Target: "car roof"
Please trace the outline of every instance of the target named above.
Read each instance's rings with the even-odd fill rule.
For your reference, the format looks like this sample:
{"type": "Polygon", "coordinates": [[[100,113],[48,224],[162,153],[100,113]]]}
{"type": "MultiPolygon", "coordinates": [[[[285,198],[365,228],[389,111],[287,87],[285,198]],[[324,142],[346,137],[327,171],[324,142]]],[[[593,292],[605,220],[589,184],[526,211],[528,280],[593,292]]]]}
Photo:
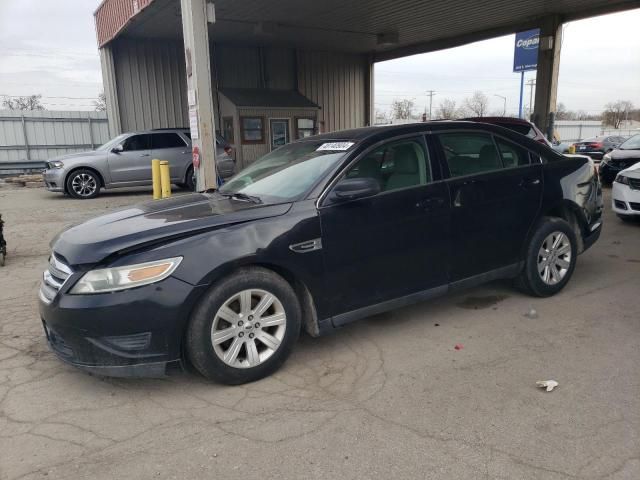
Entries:
{"type": "Polygon", "coordinates": [[[533,124],[525,119],[514,117],[505,117],[487,116],[485,117],[468,117],[461,120],[480,122],[502,123],[507,124],[516,124],[530,126],[533,124]]]}

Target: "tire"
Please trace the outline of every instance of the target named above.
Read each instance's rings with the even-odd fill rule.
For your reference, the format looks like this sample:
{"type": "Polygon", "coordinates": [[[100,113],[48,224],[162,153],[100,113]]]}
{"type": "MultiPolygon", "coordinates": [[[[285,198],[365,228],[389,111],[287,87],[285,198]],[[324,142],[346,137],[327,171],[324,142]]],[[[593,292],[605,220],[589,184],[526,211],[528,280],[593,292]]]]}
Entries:
{"type": "Polygon", "coordinates": [[[261,379],[275,372],[289,356],[300,334],[301,320],[301,308],[295,293],[287,281],[272,271],[257,266],[240,270],[221,280],[208,291],[192,314],[187,330],[185,345],[187,357],[198,372],[208,379],[231,385],[243,384],[261,379]],[[258,312],[264,305],[268,305],[262,314],[258,312]],[[273,325],[266,326],[260,323],[266,321],[273,325]],[[269,303],[269,294],[274,299],[269,303]]]}
{"type": "Polygon", "coordinates": [[[193,166],[190,166],[187,171],[184,184],[182,184],[183,188],[184,188],[189,191],[194,192],[196,187],[196,184],[194,176],[194,170],[193,166]]]}
{"type": "Polygon", "coordinates": [[[524,269],[516,279],[516,286],[524,292],[536,297],[549,297],[559,292],[569,281],[574,271],[577,257],[577,243],[575,233],[571,225],[562,219],[558,218],[545,217],[541,222],[527,245],[524,269]],[[554,243],[558,244],[554,249],[554,243]]]}
{"type": "Polygon", "coordinates": [[[70,173],[65,181],[66,191],[72,198],[81,199],[91,199],[96,197],[99,195],[101,186],[101,181],[98,175],[94,171],[86,169],[78,169],[70,173]]]}

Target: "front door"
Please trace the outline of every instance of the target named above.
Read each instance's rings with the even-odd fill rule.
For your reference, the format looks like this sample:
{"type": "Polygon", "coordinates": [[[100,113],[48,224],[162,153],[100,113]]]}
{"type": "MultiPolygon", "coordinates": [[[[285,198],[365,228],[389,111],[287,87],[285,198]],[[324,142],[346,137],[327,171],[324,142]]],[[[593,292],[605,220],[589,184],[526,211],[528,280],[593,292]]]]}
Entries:
{"type": "Polygon", "coordinates": [[[442,148],[441,152],[451,177],[447,182],[450,191],[451,211],[450,280],[454,282],[514,265],[522,259],[524,243],[540,208],[543,181],[542,166],[539,162],[531,163],[529,152],[519,145],[484,132],[471,131],[438,134],[442,148]]]}
{"type": "Polygon", "coordinates": [[[270,133],[271,151],[290,142],[289,133],[289,119],[269,119],[270,129],[270,133]]]}
{"type": "Polygon", "coordinates": [[[389,142],[364,154],[344,176],[348,178],[366,177],[373,178],[380,184],[381,192],[375,196],[337,203],[324,200],[320,210],[322,234],[322,247],[325,263],[328,292],[332,300],[332,315],[336,315],[447,284],[446,271],[449,219],[447,188],[443,181],[434,181],[428,153],[423,137],[419,136],[389,142]]]}
{"type": "Polygon", "coordinates": [[[108,164],[112,183],[123,183],[151,181],[151,134],[136,134],[126,138],[122,143],[122,149],[119,151],[113,151],[108,154],[108,164]]]}

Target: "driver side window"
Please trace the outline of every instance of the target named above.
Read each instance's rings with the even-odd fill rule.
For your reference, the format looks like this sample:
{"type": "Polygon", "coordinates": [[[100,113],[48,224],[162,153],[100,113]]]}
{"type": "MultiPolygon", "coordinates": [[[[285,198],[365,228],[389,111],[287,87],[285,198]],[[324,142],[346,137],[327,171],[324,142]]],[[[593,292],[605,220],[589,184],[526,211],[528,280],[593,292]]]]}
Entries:
{"type": "Polygon", "coordinates": [[[370,152],[356,163],[346,174],[346,178],[372,178],[379,183],[381,191],[391,191],[426,184],[431,181],[431,175],[428,163],[428,155],[420,138],[413,138],[395,141],[382,146],[370,152]]]}
{"type": "Polygon", "coordinates": [[[143,134],[139,135],[134,135],[129,137],[123,142],[122,147],[123,147],[122,151],[132,151],[147,150],[151,149],[151,135],[147,134],[143,134]]]}

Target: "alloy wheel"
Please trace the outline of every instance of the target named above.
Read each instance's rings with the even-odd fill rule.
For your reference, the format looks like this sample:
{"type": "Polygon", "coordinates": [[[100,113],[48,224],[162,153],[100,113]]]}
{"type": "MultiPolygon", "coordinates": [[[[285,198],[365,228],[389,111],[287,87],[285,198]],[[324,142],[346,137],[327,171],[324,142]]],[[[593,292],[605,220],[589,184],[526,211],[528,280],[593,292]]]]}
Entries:
{"type": "Polygon", "coordinates": [[[537,264],[540,277],[545,284],[550,285],[554,285],[562,281],[566,275],[571,265],[572,249],[571,243],[567,235],[559,231],[557,231],[548,235],[543,242],[539,250],[537,264]]]}
{"type": "Polygon", "coordinates": [[[213,321],[211,331],[211,340],[215,354],[226,364],[235,368],[251,368],[263,363],[277,351],[283,340],[286,328],[286,313],[280,300],[274,295],[264,290],[258,289],[251,289],[242,291],[229,298],[218,310],[213,321]]]}
{"type": "Polygon", "coordinates": [[[80,173],[73,177],[71,184],[71,187],[76,195],[83,197],[87,197],[93,195],[96,191],[98,186],[96,179],[92,176],[88,174],[84,173],[80,173]]]}

